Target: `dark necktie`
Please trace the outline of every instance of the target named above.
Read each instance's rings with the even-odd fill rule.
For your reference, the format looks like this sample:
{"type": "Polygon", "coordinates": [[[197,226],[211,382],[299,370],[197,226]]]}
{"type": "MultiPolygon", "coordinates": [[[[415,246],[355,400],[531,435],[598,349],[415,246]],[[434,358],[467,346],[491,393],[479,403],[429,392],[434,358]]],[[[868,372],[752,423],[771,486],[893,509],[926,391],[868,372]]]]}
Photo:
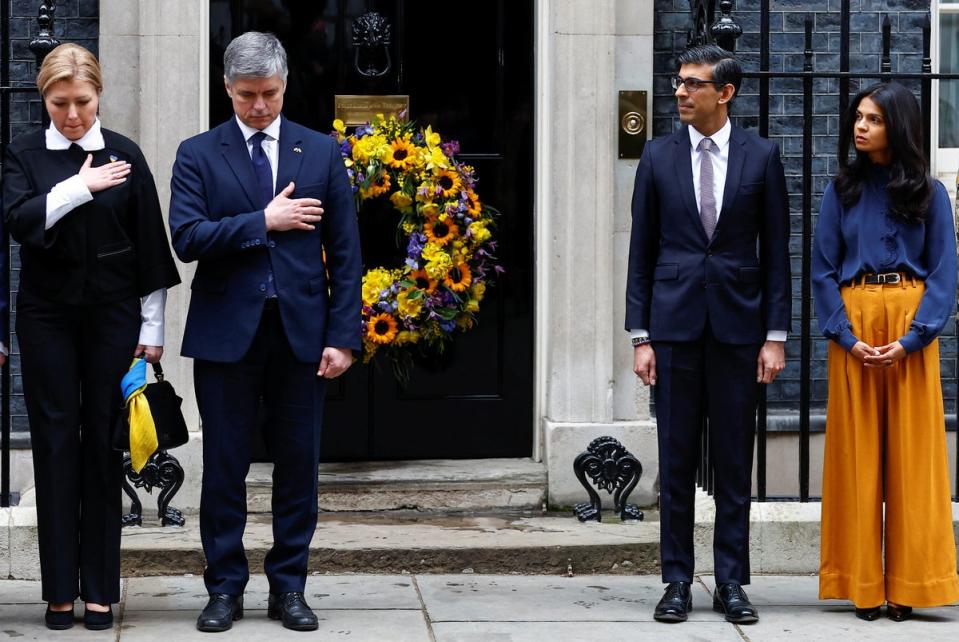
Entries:
{"type": "Polygon", "coordinates": [[[268,136],[262,132],[257,132],[249,139],[252,143],[252,160],[257,183],[258,193],[260,197],[260,201],[259,206],[265,208],[274,197],[272,170],[269,159],[262,147],[262,142],[268,136]]]}
{"type": "MultiPolygon", "coordinates": [[[[272,169],[269,159],[262,147],[262,142],[268,136],[262,132],[257,132],[250,139],[252,146],[252,159],[257,185],[257,192],[260,198],[259,206],[265,209],[272,200],[274,196],[272,169]]],[[[267,278],[265,294],[268,298],[277,297],[271,258],[268,253],[270,268],[267,278]]]]}
{"type": "Polygon", "coordinates": [[[711,241],[717,222],[717,216],[715,196],[713,167],[711,155],[714,144],[710,137],[701,140],[698,147],[701,154],[700,175],[700,216],[707,238],[711,241]]]}

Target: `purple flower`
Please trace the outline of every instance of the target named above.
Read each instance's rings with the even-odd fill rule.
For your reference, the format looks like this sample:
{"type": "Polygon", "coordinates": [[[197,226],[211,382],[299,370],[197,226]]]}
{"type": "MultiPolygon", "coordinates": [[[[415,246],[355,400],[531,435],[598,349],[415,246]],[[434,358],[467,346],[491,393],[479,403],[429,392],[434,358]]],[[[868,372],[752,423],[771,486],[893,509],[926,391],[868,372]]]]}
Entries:
{"type": "Polygon", "coordinates": [[[443,152],[446,156],[451,157],[456,155],[460,153],[460,145],[458,141],[454,140],[451,140],[441,144],[441,148],[443,152]]]}
{"type": "Polygon", "coordinates": [[[440,326],[445,333],[451,333],[456,327],[455,321],[440,321],[440,326]]]}

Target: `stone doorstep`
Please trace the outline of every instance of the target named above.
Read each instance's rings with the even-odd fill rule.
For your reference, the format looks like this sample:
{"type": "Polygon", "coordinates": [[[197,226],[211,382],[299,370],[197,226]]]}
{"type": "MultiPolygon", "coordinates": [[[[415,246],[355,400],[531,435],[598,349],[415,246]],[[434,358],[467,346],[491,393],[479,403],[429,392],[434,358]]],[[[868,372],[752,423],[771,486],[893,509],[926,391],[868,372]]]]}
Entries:
{"type": "MultiPolygon", "coordinates": [[[[316,573],[478,573],[565,574],[571,569],[574,574],[659,574],[659,524],[656,512],[647,510],[645,522],[623,524],[613,514],[604,514],[604,523],[580,523],[569,514],[516,513],[487,515],[455,513],[446,515],[396,511],[391,513],[322,513],[311,545],[310,570],[316,573]]],[[[819,503],[754,503],[751,515],[750,547],[752,571],[757,574],[815,574],[819,568],[819,503]]],[[[123,531],[123,576],[200,574],[204,565],[196,514],[189,514],[184,528],[163,528],[156,525],[154,513],[147,512],[148,525],[123,531]]],[[[38,579],[39,573],[36,549],[36,518],[34,508],[23,506],[0,510],[0,523],[9,525],[0,531],[0,568],[16,579],[38,579]]],[[[710,573],[713,568],[711,551],[714,513],[711,498],[701,493],[697,501],[695,534],[697,573],[710,573]]],[[[252,570],[260,570],[272,539],[270,515],[250,515],[244,540],[252,570]]],[[[959,537],[959,504],[953,504],[953,516],[959,537]]]]}
{"type": "MultiPolygon", "coordinates": [[[[527,459],[479,459],[475,460],[436,460],[321,464],[319,473],[318,506],[322,511],[349,512],[408,510],[438,512],[457,512],[541,510],[546,499],[547,473],[545,464],[527,459]]],[[[261,463],[252,465],[247,481],[248,508],[251,513],[270,513],[273,464],[261,463]]]]}

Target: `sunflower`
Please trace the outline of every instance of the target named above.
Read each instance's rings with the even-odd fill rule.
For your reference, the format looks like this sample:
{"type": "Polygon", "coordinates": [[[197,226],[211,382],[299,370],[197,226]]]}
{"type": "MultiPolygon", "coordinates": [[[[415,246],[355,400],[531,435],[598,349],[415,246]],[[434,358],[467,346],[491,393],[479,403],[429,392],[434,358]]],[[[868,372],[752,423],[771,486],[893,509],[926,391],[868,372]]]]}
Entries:
{"type": "Polygon", "coordinates": [[[455,171],[449,170],[443,170],[436,174],[435,181],[437,186],[442,193],[443,198],[452,198],[457,195],[462,187],[462,183],[459,176],[455,171]]]}
{"type": "Polygon", "coordinates": [[[392,315],[385,313],[380,313],[371,317],[368,323],[367,332],[367,337],[372,343],[383,345],[391,343],[395,338],[397,334],[397,325],[396,321],[392,315]]]}
{"type": "Polygon", "coordinates": [[[390,146],[391,152],[386,158],[386,163],[391,167],[404,172],[413,166],[415,159],[415,147],[408,139],[402,138],[397,138],[390,146]]]}
{"type": "Polygon", "coordinates": [[[444,284],[451,290],[455,292],[463,292],[471,285],[472,279],[471,273],[468,265],[464,263],[460,263],[454,267],[449,271],[444,279],[444,284]]]}
{"type": "Polygon", "coordinates": [[[473,217],[480,215],[482,210],[480,202],[476,194],[471,190],[466,190],[467,200],[467,212],[473,217]]]}
{"type": "Polygon", "coordinates": [[[428,240],[439,246],[444,246],[454,239],[459,233],[459,229],[452,221],[448,219],[444,221],[437,219],[425,222],[424,231],[428,240]]]}
{"type": "Polygon", "coordinates": [[[438,284],[437,280],[432,278],[425,270],[421,269],[412,272],[410,275],[410,279],[414,281],[416,287],[431,294],[435,291],[438,284]]]}
{"type": "Polygon", "coordinates": [[[377,197],[390,191],[391,185],[390,179],[388,175],[385,171],[381,171],[375,178],[371,180],[369,187],[361,190],[360,189],[361,197],[365,199],[377,197]]]}

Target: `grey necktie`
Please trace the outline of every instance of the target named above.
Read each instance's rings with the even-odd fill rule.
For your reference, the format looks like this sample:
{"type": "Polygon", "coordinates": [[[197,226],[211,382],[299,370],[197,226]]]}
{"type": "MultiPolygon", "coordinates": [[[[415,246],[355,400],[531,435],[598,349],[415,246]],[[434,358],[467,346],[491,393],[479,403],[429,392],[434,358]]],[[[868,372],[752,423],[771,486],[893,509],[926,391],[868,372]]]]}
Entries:
{"type": "Polygon", "coordinates": [[[700,216],[707,238],[711,240],[717,223],[717,216],[714,187],[714,178],[711,152],[715,147],[713,141],[709,137],[701,139],[697,149],[701,152],[700,163],[700,216]]]}

